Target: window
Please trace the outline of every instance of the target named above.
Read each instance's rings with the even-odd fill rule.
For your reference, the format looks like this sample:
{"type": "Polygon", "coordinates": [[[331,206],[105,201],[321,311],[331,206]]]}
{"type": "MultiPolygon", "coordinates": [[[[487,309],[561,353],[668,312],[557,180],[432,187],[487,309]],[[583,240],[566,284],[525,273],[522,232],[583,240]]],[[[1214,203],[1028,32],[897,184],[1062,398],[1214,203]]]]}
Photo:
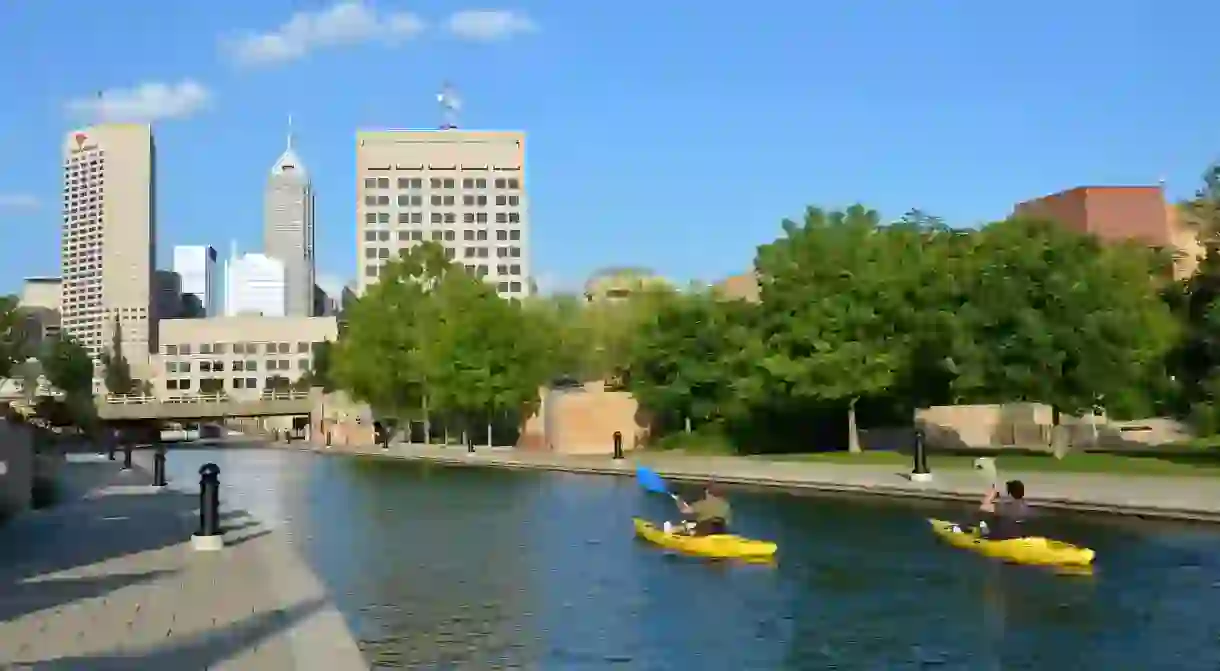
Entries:
{"type": "Polygon", "coordinates": [[[438,224],[443,222],[443,217],[441,213],[437,212],[433,212],[430,216],[431,223],[438,224]]]}
{"type": "Polygon", "coordinates": [[[377,277],[378,273],[377,266],[371,265],[365,267],[365,275],[368,277],[377,277]]]}
{"type": "Polygon", "coordinates": [[[451,189],[455,188],[455,180],[451,178],[445,178],[443,186],[447,189],[451,189]]]}
{"type": "Polygon", "coordinates": [[[464,189],[470,189],[474,188],[474,180],[471,178],[464,178],[462,184],[464,189]]]}
{"type": "Polygon", "coordinates": [[[431,241],[441,241],[443,238],[443,233],[440,231],[431,231],[431,241]]]}
{"type": "Polygon", "coordinates": [[[257,382],[257,378],[247,377],[249,378],[245,378],[245,388],[250,389],[258,389],[257,382]]]}
{"type": "Polygon", "coordinates": [[[416,230],[411,232],[411,239],[414,241],[423,241],[423,235],[422,231],[416,230]]]}
{"type": "Polygon", "coordinates": [[[502,265],[497,265],[497,275],[507,275],[507,265],[500,264],[502,265]]]}
{"type": "Polygon", "coordinates": [[[519,196],[515,195],[509,195],[508,198],[508,204],[511,206],[518,206],[520,201],[519,196]]]}
{"type": "Polygon", "coordinates": [[[520,188],[520,181],[516,178],[508,178],[507,181],[507,188],[515,190],[520,188]]]}
{"type": "Polygon", "coordinates": [[[385,177],[381,177],[377,179],[377,188],[388,189],[389,187],[389,178],[385,177]]]}
{"type": "Polygon", "coordinates": [[[364,179],[364,187],[369,189],[376,188],[376,178],[369,177],[364,179]]]}
{"type": "Polygon", "coordinates": [[[178,379],[179,385],[178,389],[183,390],[187,390],[191,389],[191,379],[178,379]]]}
{"type": "Polygon", "coordinates": [[[211,361],[202,361],[199,368],[201,372],[211,372],[211,361]]]}
{"type": "Polygon", "coordinates": [[[484,229],[479,229],[476,234],[476,239],[480,241],[486,241],[488,238],[488,232],[484,229]]]}
{"type": "Polygon", "coordinates": [[[377,203],[377,197],[374,195],[366,195],[364,200],[366,206],[375,206],[377,203]]]}
{"type": "Polygon", "coordinates": [[[382,242],[388,242],[390,239],[390,231],[378,231],[378,240],[382,242]]]}
{"type": "Polygon", "coordinates": [[[232,384],[232,388],[237,389],[242,389],[244,381],[242,378],[235,378],[231,380],[232,384]]]}
{"type": "Polygon", "coordinates": [[[506,187],[506,180],[502,178],[496,178],[494,184],[496,189],[502,189],[506,187]]]}
{"type": "Polygon", "coordinates": [[[310,360],[306,359],[299,359],[298,362],[298,369],[301,371],[308,371],[310,368],[310,360]]]}
{"type": "Polygon", "coordinates": [[[512,264],[509,268],[509,273],[507,274],[514,275],[520,275],[520,264],[512,264]]]}
{"type": "Polygon", "coordinates": [[[454,260],[456,255],[455,249],[451,248],[445,248],[445,258],[448,260],[454,260]]]}
{"type": "Polygon", "coordinates": [[[411,178],[411,188],[418,189],[422,188],[422,178],[411,178]]]}
{"type": "Polygon", "coordinates": [[[233,344],[233,354],[245,354],[246,350],[245,343],[238,342],[233,344]]]}
{"type": "Polygon", "coordinates": [[[475,202],[475,196],[467,194],[463,196],[463,205],[469,207],[474,206],[475,202]]]}
{"type": "Polygon", "coordinates": [[[237,371],[242,371],[244,362],[239,360],[233,362],[232,370],[236,372],[237,371]]]}
{"type": "Polygon", "coordinates": [[[399,224],[408,224],[410,220],[409,213],[403,212],[399,212],[397,219],[399,224]]]}
{"type": "Polygon", "coordinates": [[[484,278],[488,273],[488,269],[486,265],[477,265],[476,275],[480,278],[484,278]]]}
{"type": "Polygon", "coordinates": [[[504,292],[508,292],[509,288],[509,282],[499,282],[498,287],[498,291],[503,293],[504,292]]]}
{"type": "Polygon", "coordinates": [[[310,342],[297,342],[297,354],[305,354],[310,352],[310,342]]]}
{"type": "Polygon", "coordinates": [[[387,248],[380,248],[378,251],[378,256],[382,259],[386,259],[390,258],[390,250],[387,248]]]}
{"type": "Polygon", "coordinates": [[[418,212],[412,212],[411,215],[411,224],[420,224],[423,222],[423,218],[422,213],[418,212]]]}
{"type": "Polygon", "coordinates": [[[507,204],[507,197],[503,195],[496,195],[496,205],[503,206],[507,204]]]}
{"type": "Polygon", "coordinates": [[[213,343],[213,354],[225,354],[227,350],[227,346],[226,343],[213,343]]]}
{"type": "Polygon", "coordinates": [[[191,345],[187,344],[179,344],[178,347],[179,354],[184,355],[192,355],[192,350],[191,345]]]}
{"type": "Polygon", "coordinates": [[[518,281],[514,281],[510,283],[510,292],[517,293],[521,291],[522,284],[518,281]]]}
{"type": "MultiPolygon", "coordinates": [[[[397,180],[397,189],[405,189],[409,188],[410,179],[406,178],[400,177],[397,180]]],[[[400,195],[400,200],[402,197],[400,195]]]]}
{"type": "Polygon", "coordinates": [[[474,230],[464,230],[463,233],[463,239],[467,241],[474,241],[474,230]]]}
{"type": "Polygon", "coordinates": [[[520,223],[520,214],[516,212],[509,212],[508,215],[509,223],[520,223]]]}
{"type": "Polygon", "coordinates": [[[244,370],[248,372],[251,371],[257,371],[258,369],[257,360],[246,360],[245,363],[244,370]]]}
{"type": "Polygon", "coordinates": [[[209,343],[205,343],[200,345],[200,354],[212,354],[212,345],[209,343]]]}
{"type": "Polygon", "coordinates": [[[225,363],[222,361],[212,361],[212,372],[223,372],[225,369],[225,363]]]}
{"type": "Polygon", "coordinates": [[[489,254],[488,253],[488,248],[484,247],[477,247],[477,256],[480,258],[488,258],[489,254]]]}
{"type": "Polygon", "coordinates": [[[520,230],[513,229],[509,231],[509,239],[515,241],[520,240],[520,230]]]}
{"type": "Polygon", "coordinates": [[[476,215],[476,223],[487,223],[488,219],[488,216],[486,212],[477,212],[476,215]]]}
{"type": "Polygon", "coordinates": [[[444,231],[444,241],[455,241],[456,236],[455,232],[451,230],[444,231]]]}
{"type": "Polygon", "coordinates": [[[444,222],[448,224],[456,223],[456,214],[451,212],[447,213],[444,213],[444,222]]]}
{"type": "Polygon", "coordinates": [[[479,195],[477,198],[477,204],[480,206],[486,206],[488,202],[487,195],[479,195]]]}
{"type": "Polygon", "coordinates": [[[442,196],[438,195],[433,195],[430,199],[431,205],[436,206],[440,206],[442,203],[442,196]]]}
{"type": "Polygon", "coordinates": [[[475,249],[471,247],[464,248],[464,258],[473,258],[475,255],[475,249]]]}
{"type": "Polygon", "coordinates": [[[497,212],[495,215],[495,219],[496,223],[503,224],[507,223],[507,214],[503,212],[497,212]]]}
{"type": "Polygon", "coordinates": [[[401,194],[397,196],[397,202],[398,206],[409,206],[410,202],[410,196],[405,194],[401,194]]]}
{"type": "Polygon", "coordinates": [[[291,350],[291,344],[286,342],[278,343],[278,353],[283,354],[288,354],[291,350]]]}
{"type": "Polygon", "coordinates": [[[377,213],[370,212],[365,214],[365,224],[375,224],[377,221],[377,213]]]}
{"type": "Polygon", "coordinates": [[[455,202],[455,196],[448,195],[443,197],[443,204],[446,206],[454,206],[455,202]]]}
{"type": "Polygon", "coordinates": [[[463,214],[463,223],[470,224],[474,223],[475,218],[473,213],[467,212],[463,214]]]}
{"type": "Polygon", "coordinates": [[[387,212],[379,212],[378,215],[378,224],[388,224],[390,221],[390,214],[387,212]]]}
{"type": "Polygon", "coordinates": [[[377,249],[372,247],[365,248],[365,255],[366,259],[375,259],[377,256],[377,249]]]}
{"type": "Polygon", "coordinates": [[[476,188],[483,189],[487,188],[487,180],[484,178],[477,178],[476,181],[476,188]]]}
{"type": "Polygon", "coordinates": [[[167,355],[177,355],[177,345],[164,345],[164,353],[167,355]]]}
{"type": "Polygon", "coordinates": [[[434,189],[438,189],[442,187],[442,180],[439,178],[430,178],[430,188],[434,189]]]}
{"type": "Polygon", "coordinates": [[[508,248],[504,247],[497,247],[497,258],[508,258],[508,248]]]}

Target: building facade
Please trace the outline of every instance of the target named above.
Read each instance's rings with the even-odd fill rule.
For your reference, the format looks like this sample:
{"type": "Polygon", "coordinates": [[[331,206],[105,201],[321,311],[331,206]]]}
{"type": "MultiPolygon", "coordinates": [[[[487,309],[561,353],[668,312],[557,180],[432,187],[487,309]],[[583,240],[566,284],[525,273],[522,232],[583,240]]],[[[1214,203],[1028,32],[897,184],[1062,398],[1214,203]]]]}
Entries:
{"type": "Polygon", "coordinates": [[[289,316],[300,317],[313,316],[315,273],[314,195],[308,172],[293,147],[293,138],[290,132],[286,149],[273,166],[266,184],[264,196],[264,254],[281,261],[284,267],[286,311],[289,316]]]}
{"type": "Polygon", "coordinates": [[[154,318],[158,321],[166,319],[175,319],[183,317],[183,297],[181,276],[172,271],[159,269],[154,271],[154,287],[152,305],[154,318]]]}
{"type": "Polygon", "coordinates": [[[115,325],[122,325],[123,353],[136,377],[143,377],[151,351],[156,351],[157,327],[152,304],[156,238],[155,179],[155,149],[150,125],[106,124],[73,131],[66,135],[61,147],[63,178],[63,218],[61,242],[62,289],[62,327],[97,361],[110,343],[115,325]]]}
{"type": "Polygon", "coordinates": [[[282,261],[263,254],[250,253],[234,258],[226,262],[226,317],[248,316],[286,317],[287,302],[285,289],[286,271],[282,261]]]}
{"type": "Polygon", "coordinates": [[[377,281],[381,267],[407,249],[428,240],[442,244],[449,259],[494,285],[502,297],[523,298],[531,293],[531,277],[528,202],[525,178],[525,134],[518,132],[465,131],[451,130],[362,131],[357,134],[357,204],[358,290],[360,294],[377,281]]]}
{"type": "Polygon", "coordinates": [[[1013,216],[1037,218],[1053,221],[1077,232],[1091,234],[1106,242],[1138,241],[1151,247],[1170,251],[1174,256],[1173,276],[1180,278],[1193,274],[1204,251],[1195,233],[1180,220],[1175,206],[1167,203],[1163,186],[1089,186],[1070,189],[1020,203],[1013,208],[1013,216]]]}
{"type": "Polygon", "coordinates": [[[259,397],[264,391],[286,387],[311,370],[313,353],[320,342],[336,340],[337,328],[335,319],[322,317],[276,317],[238,316],[207,319],[167,320],[161,324],[163,342],[160,352],[152,357],[154,370],[153,389],[161,398],[194,394],[223,392],[234,398],[259,397]]]}
{"type": "Polygon", "coordinates": [[[173,250],[173,271],[181,278],[181,288],[185,305],[198,306],[199,314],[184,314],[189,317],[210,317],[221,316],[221,304],[220,275],[217,267],[218,255],[215,247],[205,245],[175,246],[173,250]]]}

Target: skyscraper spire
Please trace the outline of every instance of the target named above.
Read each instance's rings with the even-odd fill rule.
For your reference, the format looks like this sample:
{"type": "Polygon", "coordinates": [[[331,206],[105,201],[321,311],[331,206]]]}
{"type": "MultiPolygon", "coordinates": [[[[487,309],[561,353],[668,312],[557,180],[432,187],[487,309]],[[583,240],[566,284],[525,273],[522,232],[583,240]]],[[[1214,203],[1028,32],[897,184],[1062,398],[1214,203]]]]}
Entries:
{"type": "Polygon", "coordinates": [[[287,120],[287,142],[286,144],[288,152],[293,150],[294,135],[292,115],[289,113],[287,120]]]}

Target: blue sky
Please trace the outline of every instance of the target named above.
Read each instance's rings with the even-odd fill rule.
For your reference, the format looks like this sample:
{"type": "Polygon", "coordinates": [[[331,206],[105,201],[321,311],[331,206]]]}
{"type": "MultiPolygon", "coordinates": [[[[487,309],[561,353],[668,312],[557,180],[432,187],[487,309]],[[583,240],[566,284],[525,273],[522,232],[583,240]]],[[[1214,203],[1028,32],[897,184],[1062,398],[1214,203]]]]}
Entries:
{"type": "Polygon", "coordinates": [[[860,201],[895,217],[916,206],[962,226],[1004,216],[1015,201],[1082,184],[1150,184],[1163,177],[1173,197],[1192,192],[1205,165],[1220,155],[1220,132],[1210,63],[1220,4],[1177,0],[1030,0],[1020,3],[972,3],[961,0],[714,3],[536,0],[501,6],[383,0],[337,10],[333,0],[91,3],[69,0],[10,0],[0,5],[0,226],[4,235],[0,291],[15,290],[22,276],[58,273],[58,148],[62,134],[97,117],[153,118],[159,151],[159,264],[166,267],[173,244],[257,247],[261,237],[261,190],[267,171],[283,147],[287,115],[293,115],[300,152],[316,179],[320,272],[347,280],[355,274],[354,135],[357,128],[429,128],[440,122],[434,96],[443,80],[452,80],[464,101],[462,127],[527,130],[535,269],[547,286],[574,286],[603,265],[642,265],[678,279],[714,279],[748,268],[756,246],[776,237],[782,217],[798,215],[806,205],[840,206],[860,201]],[[101,89],[109,109],[92,111],[89,99],[101,89]]]}

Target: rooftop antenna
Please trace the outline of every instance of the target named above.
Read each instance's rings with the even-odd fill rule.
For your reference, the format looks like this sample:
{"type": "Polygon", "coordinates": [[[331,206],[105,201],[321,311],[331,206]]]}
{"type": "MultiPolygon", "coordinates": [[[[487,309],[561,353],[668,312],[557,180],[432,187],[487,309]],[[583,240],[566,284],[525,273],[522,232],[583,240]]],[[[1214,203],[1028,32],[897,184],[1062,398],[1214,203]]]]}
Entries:
{"type": "Polygon", "coordinates": [[[293,123],[293,118],[290,113],[287,118],[287,149],[292,151],[293,147],[294,136],[293,123]]]}
{"type": "Polygon", "coordinates": [[[457,95],[456,91],[449,82],[445,82],[436,97],[442,109],[442,121],[441,130],[449,130],[457,128],[457,114],[461,107],[461,102],[457,95]]]}

